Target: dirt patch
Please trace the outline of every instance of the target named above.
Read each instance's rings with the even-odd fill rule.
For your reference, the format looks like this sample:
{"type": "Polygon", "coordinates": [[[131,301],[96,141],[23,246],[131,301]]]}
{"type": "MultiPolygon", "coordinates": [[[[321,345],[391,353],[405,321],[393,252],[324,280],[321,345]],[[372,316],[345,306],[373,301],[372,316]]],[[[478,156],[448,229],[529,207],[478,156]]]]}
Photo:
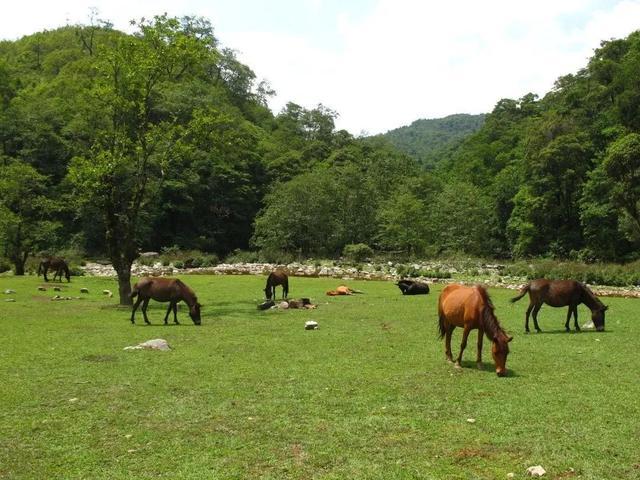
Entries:
{"type": "Polygon", "coordinates": [[[453,454],[454,459],[458,462],[463,462],[471,458],[476,458],[478,457],[487,459],[496,456],[491,448],[487,446],[483,447],[467,447],[454,451],[453,454]]]}
{"type": "Polygon", "coordinates": [[[290,451],[295,463],[298,465],[303,465],[304,461],[307,456],[302,445],[298,443],[290,445],[290,451]]]}

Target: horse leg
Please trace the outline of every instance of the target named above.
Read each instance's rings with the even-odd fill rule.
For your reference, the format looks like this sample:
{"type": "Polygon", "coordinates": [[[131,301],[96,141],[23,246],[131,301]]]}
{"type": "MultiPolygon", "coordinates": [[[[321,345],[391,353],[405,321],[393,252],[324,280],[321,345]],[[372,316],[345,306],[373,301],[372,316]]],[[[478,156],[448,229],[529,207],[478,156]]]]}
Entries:
{"type": "Polygon", "coordinates": [[[178,325],[179,323],[177,317],[177,302],[174,302],[173,304],[174,322],[174,323],[178,325]]]}
{"type": "Polygon", "coordinates": [[[577,332],[581,331],[581,330],[578,324],[577,311],[577,305],[574,305],[573,309],[574,317],[574,325],[575,329],[577,332]]]}
{"type": "Polygon", "coordinates": [[[169,302],[169,306],[165,316],[164,319],[164,324],[167,325],[168,323],[168,317],[172,309],[173,302],[169,302]]]}
{"type": "Polygon", "coordinates": [[[461,362],[464,350],[466,348],[468,335],[471,329],[469,325],[465,325],[463,332],[462,339],[460,347],[460,351],[457,359],[455,363],[455,367],[461,368],[461,362]]]}
{"type": "Polygon", "coordinates": [[[456,327],[452,325],[447,328],[445,336],[445,354],[448,362],[453,363],[452,353],[451,348],[451,340],[453,331],[456,327]]]}
{"type": "Polygon", "coordinates": [[[531,312],[532,311],[534,307],[534,303],[531,303],[531,301],[526,312],[525,328],[525,332],[528,333],[530,333],[529,324],[529,319],[531,312]]]}
{"type": "Polygon", "coordinates": [[[573,306],[571,303],[568,308],[567,316],[565,324],[565,330],[568,332],[570,332],[570,328],[569,326],[570,320],[573,310],[573,306]]]}
{"type": "Polygon", "coordinates": [[[149,325],[151,324],[149,320],[148,319],[146,312],[150,300],[149,298],[145,298],[142,305],[142,310],[145,323],[149,325]]]}
{"type": "Polygon", "coordinates": [[[540,303],[541,304],[536,304],[533,309],[532,316],[533,316],[534,326],[535,330],[540,334],[541,330],[538,324],[537,315],[539,311],[541,308],[542,304],[540,303]]]}
{"type": "Polygon", "coordinates": [[[484,332],[480,327],[479,330],[477,344],[477,368],[481,370],[482,368],[482,351],[484,332]]]}
{"type": "Polygon", "coordinates": [[[139,295],[134,305],[133,305],[131,317],[131,323],[134,324],[135,324],[134,316],[137,309],[142,301],[142,299],[139,295]]]}
{"type": "Polygon", "coordinates": [[[47,282],[49,281],[47,277],[48,267],[45,266],[43,269],[43,274],[45,282],[47,282]]]}

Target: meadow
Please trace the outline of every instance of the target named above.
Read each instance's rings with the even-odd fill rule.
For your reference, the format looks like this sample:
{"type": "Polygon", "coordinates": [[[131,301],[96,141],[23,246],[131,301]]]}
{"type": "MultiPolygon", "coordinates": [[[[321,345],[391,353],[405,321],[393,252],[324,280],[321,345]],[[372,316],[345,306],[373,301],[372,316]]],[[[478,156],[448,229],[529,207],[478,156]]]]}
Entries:
{"type": "MultiPolygon", "coordinates": [[[[430,296],[403,297],[391,282],[345,282],[365,293],[350,297],[326,297],[324,292],[342,283],[336,279],[290,278],[290,297],[309,297],[320,306],[315,310],[258,311],[264,276],[182,276],[197,293],[203,306],[203,325],[194,327],[183,304],[178,314],[183,325],[161,325],[167,305],[152,303],[148,312],[153,326],[145,326],[139,311],[136,326],[129,323],[130,311],[101,293],[106,288],[116,291],[115,280],[95,277],[74,278],[60,293],[82,299],[50,301],[57,292],[36,290],[43,283],[35,277],[0,276],[0,290],[13,289],[17,293],[3,296],[0,305],[0,479],[152,479],[477,479],[524,478],[527,466],[541,464],[547,471],[546,478],[617,479],[640,478],[640,357],[638,353],[638,299],[602,298],[609,307],[605,332],[564,333],[565,309],[542,308],[539,316],[543,333],[524,335],[525,299],[511,305],[512,290],[490,289],[499,321],[514,338],[507,364],[509,376],[499,379],[494,371],[489,342],[484,341],[484,370],[475,369],[476,333],[471,334],[461,370],[445,362],[444,342],[437,338],[437,297],[442,287],[434,284],[430,296]],[[123,347],[162,337],[173,347],[171,352],[123,351],[123,347]],[[306,320],[317,320],[320,330],[304,331],[306,320]],[[80,287],[89,288],[89,294],[79,294],[80,287]]],[[[579,325],[589,321],[589,310],[579,306],[579,325]]],[[[455,330],[453,344],[454,355],[458,353],[461,330],[455,330]]]]}

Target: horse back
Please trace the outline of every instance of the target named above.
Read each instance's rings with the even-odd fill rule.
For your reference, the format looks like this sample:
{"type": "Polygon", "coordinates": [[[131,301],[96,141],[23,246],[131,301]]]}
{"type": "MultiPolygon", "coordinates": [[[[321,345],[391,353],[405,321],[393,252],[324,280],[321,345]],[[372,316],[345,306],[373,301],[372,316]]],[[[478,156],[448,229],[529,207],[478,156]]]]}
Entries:
{"type": "Polygon", "coordinates": [[[134,291],[136,291],[141,298],[148,298],[162,302],[170,301],[179,298],[181,289],[180,284],[186,287],[180,280],[167,278],[158,277],[152,278],[148,277],[144,277],[137,282],[134,286],[134,291]]]}
{"type": "Polygon", "coordinates": [[[483,297],[478,289],[482,287],[470,287],[453,284],[447,286],[442,292],[439,298],[439,313],[448,324],[461,327],[468,323],[477,324],[472,327],[477,328],[481,317],[481,313],[484,307],[483,297]]]}
{"type": "Polygon", "coordinates": [[[581,283],[574,280],[556,280],[538,279],[531,282],[530,287],[530,292],[531,300],[535,303],[540,303],[544,302],[548,305],[555,307],[562,307],[567,305],[580,303],[583,297],[585,288],[581,283]]]}
{"type": "Polygon", "coordinates": [[[280,270],[275,271],[270,273],[267,280],[268,285],[272,286],[283,285],[288,285],[288,276],[285,272],[280,270]]]}

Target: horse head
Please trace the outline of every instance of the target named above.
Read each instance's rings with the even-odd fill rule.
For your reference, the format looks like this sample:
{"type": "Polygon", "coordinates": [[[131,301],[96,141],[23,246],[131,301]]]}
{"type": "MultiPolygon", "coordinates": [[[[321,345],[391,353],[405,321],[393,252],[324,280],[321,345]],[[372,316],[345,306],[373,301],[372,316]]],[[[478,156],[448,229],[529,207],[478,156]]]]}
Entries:
{"type": "Polygon", "coordinates": [[[604,331],[605,327],[605,313],[608,307],[603,305],[602,308],[592,310],[592,321],[597,331],[604,331]]]}
{"type": "Polygon", "coordinates": [[[506,362],[509,351],[508,343],[512,341],[513,337],[508,335],[503,330],[494,335],[492,343],[492,354],[496,368],[496,374],[501,377],[506,376],[506,362]]]}
{"type": "Polygon", "coordinates": [[[196,301],[191,307],[190,305],[189,314],[192,320],[195,325],[201,325],[201,315],[200,308],[201,310],[201,305],[196,301]]]}

